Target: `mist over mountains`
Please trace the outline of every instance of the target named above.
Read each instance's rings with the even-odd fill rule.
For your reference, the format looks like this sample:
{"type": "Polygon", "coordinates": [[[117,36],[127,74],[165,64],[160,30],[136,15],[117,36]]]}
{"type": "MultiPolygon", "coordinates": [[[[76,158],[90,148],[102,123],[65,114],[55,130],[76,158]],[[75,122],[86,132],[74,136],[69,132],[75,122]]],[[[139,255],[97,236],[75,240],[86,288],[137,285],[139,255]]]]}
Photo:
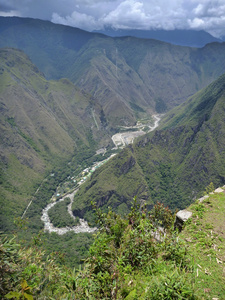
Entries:
{"type": "Polygon", "coordinates": [[[200,48],[205,46],[206,44],[214,42],[222,42],[223,39],[216,38],[211,35],[203,30],[199,31],[193,30],[177,30],[179,29],[173,30],[142,30],[132,29],[128,30],[124,29],[115,29],[112,27],[106,27],[104,30],[94,31],[100,33],[113,37],[131,36],[133,37],[149,39],[154,39],[169,43],[176,45],[194,47],[198,47],[200,48]]]}

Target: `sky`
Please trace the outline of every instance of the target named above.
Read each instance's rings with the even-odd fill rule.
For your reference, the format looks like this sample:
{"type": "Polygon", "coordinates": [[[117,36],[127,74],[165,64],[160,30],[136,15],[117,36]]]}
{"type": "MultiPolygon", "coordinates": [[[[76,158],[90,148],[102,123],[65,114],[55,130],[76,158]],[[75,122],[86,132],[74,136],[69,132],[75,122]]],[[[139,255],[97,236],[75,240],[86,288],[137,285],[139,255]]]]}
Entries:
{"type": "Polygon", "coordinates": [[[90,31],[103,29],[107,26],[111,26],[117,29],[162,29],[168,30],[179,29],[185,29],[204,30],[217,37],[225,36],[225,0],[132,0],[0,0],[0,16],[13,16],[37,18],[75,27],[90,31]]]}

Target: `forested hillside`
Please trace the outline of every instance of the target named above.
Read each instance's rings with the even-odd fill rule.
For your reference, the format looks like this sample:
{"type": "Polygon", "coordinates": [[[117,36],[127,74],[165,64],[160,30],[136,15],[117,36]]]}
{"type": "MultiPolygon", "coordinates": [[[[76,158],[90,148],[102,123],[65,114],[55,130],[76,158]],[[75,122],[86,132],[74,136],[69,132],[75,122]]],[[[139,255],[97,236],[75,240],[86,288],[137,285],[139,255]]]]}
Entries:
{"type": "Polygon", "coordinates": [[[188,222],[181,241],[174,227],[174,211],[187,207],[212,186],[224,186],[225,179],[225,43],[211,43],[200,49],[173,45],[155,40],[130,37],[113,38],[45,21],[30,19],[0,17],[0,95],[0,229],[1,233],[0,252],[0,296],[9,298],[44,299],[161,299],[190,299],[203,299],[222,298],[224,294],[222,265],[224,261],[224,239],[223,228],[224,194],[213,196],[203,203],[196,202],[189,208],[193,213],[193,221],[188,222]],[[50,203],[49,222],[59,229],[62,225],[66,230],[61,236],[58,231],[49,231],[42,215],[50,203]],[[79,223],[79,218],[84,218],[82,231],[69,230],[79,223]],[[131,131],[140,137],[127,146],[131,131]],[[94,236],[87,229],[98,222],[98,230],[94,236]],[[204,275],[217,280],[211,290],[207,286],[213,282],[204,275]],[[212,220],[214,216],[221,219],[217,224],[212,220]],[[112,137],[121,136],[127,136],[116,141],[112,137]],[[161,117],[160,127],[151,132],[157,125],[161,117]],[[202,268],[202,275],[198,274],[198,268],[202,268]],[[196,280],[195,274],[201,278],[201,282],[196,280]],[[72,269],[82,263],[80,269],[72,269]],[[156,242],[155,235],[161,236],[156,242]]]}
{"type": "Polygon", "coordinates": [[[86,184],[82,186],[77,195],[78,199],[73,205],[74,214],[89,217],[92,200],[96,201],[97,205],[107,209],[109,205],[115,210],[125,214],[131,205],[131,199],[135,196],[150,206],[158,201],[168,205],[171,209],[184,208],[191,203],[211,181],[217,186],[225,183],[225,168],[224,164],[225,154],[225,128],[224,124],[225,104],[225,75],[222,75],[219,79],[195,95],[186,102],[166,115],[159,129],[143,137],[125,149],[108,163],[92,175],[92,177],[86,184]]]}
{"type": "MultiPolygon", "coordinates": [[[[64,176],[67,164],[75,156],[73,164],[74,169],[83,159],[93,156],[97,147],[108,145],[110,138],[102,125],[100,118],[102,109],[100,104],[89,95],[75,87],[69,80],[63,79],[56,81],[47,81],[41,72],[31,62],[23,52],[13,49],[0,49],[1,66],[0,73],[0,107],[1,111],[0,122],[0,129],[1,142],[0,146],[1,164],[1,228],[7,229],[14,217],[21,216],[30,199],[42,181],[51,171],[55,172],[59,167],[64,169],[57,176],[64,176]]],[[[50,198],[56,187],[49,182],[50,198]]]]}

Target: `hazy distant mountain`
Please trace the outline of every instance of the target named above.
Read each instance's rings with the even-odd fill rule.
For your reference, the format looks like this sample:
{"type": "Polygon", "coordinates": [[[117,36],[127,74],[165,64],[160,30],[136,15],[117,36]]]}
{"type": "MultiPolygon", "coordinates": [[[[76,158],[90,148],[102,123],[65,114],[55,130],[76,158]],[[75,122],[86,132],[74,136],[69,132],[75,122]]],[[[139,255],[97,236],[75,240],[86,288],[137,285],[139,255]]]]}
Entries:
{"type": "Polygon", "coordinates": [[[206,44],[214,42],[222,42],[223,40],[214,37],[208,33],[202,30],[201,31],[191,30],[153,30],[121,29],[115,29],[111,27],[107,27],[103,30],[98,30],[92,31],[104,34],[111,37],[117,37],[130,36],[140,38],[150,39],[154,39],[170,43],[176,45],[195,47],[204,47],[206,44]]]}
{"type": "Polygon", "coordinates": [[[133,124],[139,119],[145,117],[153,112],[163,112],[183,102],[190,96],[213,81],[225,71],[225,43],[212,43],[200,49],[177,46],[159,41],[132,37],[111,38],[101,34],[87,32],[79,29],[61,25],[57,25],[50,22],[31,19],[0,17],[0,47],[13,47],[22,49],[45,75],[47,79],[69,78],[78,87],[91,95],[101,104],[106,124],[112,129],[117,130],[119,125],[133,124]]]}

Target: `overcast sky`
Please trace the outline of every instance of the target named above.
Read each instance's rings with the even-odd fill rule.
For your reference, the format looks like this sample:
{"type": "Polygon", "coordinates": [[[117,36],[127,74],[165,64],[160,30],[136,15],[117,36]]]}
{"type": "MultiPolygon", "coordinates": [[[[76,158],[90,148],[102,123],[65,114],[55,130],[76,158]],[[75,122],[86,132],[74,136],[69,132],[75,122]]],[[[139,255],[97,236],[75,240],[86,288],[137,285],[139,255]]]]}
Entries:
{"type": "Polygon", "coordinates": [[[91,31],[95,29],[101,29],[105,26],[111,25],[116,28],[155,29],[164,29],[168,30],[175,29],[189,29],[204,30],[218,37],[225,36],[225,0],[133,0],[0,0],[0,16],[13,16],[28,17],[42,19],[91,31]]]}

